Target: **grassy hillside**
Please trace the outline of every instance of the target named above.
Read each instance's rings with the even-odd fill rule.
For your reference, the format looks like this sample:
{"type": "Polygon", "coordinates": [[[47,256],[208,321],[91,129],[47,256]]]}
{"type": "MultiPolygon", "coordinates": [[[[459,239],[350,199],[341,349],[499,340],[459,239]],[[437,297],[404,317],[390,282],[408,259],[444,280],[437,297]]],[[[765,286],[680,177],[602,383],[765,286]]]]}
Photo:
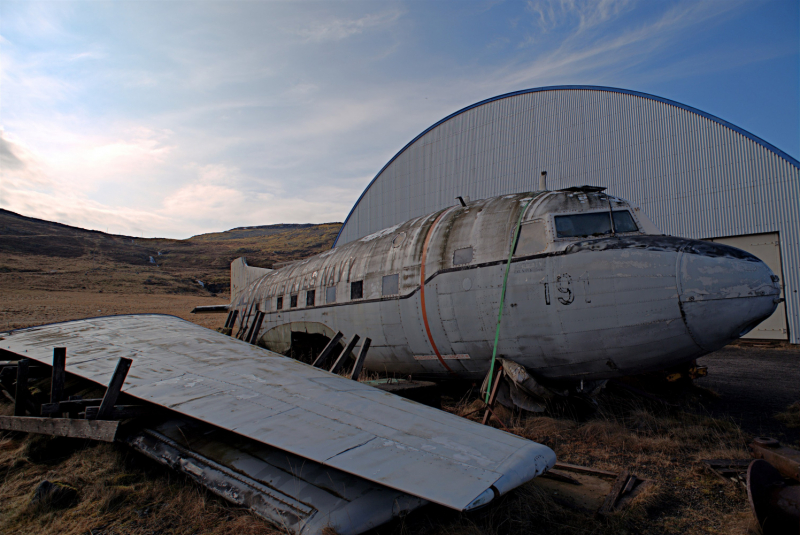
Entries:
{"type": "Polygon", "coordinates": [[[190,294],[201,296],[229,293],[229,264],[235,257],[246,256],[250,265],[270,268],[273,263],[299,259],[330,249],[341,223],[291,225],[285,224],[238,228],[223,232],[195,236],[187,240],[147,239],[103,233],[27,217],[5,210],[0,210],[0,287],[7,289],[93,291],[98,292],[190,294]]]}

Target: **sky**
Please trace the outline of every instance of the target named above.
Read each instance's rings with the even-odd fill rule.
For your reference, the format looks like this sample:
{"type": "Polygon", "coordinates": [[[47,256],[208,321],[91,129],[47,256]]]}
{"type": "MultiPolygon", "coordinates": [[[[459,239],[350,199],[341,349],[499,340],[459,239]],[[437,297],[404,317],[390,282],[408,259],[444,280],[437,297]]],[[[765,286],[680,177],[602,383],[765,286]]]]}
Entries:
{"type": "Polygon", "coordinates": [[[382,166],[415,136],[448,114],[485,98],[521,89],[568,84],[611,86],[650,93],[707,111],[756,135],[796,158],[800,158],[800,3],[796,0],[591,0],[351,2],[183,1],[46,2],[0,0],[0,208],[39,218],[123,235],[178,238],[250,225],[343,221],[358,197],[382,166]]]}

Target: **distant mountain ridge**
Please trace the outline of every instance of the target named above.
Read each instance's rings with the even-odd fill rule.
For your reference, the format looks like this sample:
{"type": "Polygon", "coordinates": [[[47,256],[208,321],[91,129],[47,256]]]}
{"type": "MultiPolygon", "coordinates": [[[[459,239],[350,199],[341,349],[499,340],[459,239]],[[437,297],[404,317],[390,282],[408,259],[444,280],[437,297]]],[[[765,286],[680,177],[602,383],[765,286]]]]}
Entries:
{"type": "Polygon", "coordinates": [[[134,291],[137,284],[146,292],[161,291],[169,293],[204,292],[219,293],[228,291],[230,261],[244,255],[251,266],[269,267],[274,263],[301,259],[324,251],[331,247],[342,223],[308,224],[282,224],[240,227],[222,232],[202,234],[183,240],[160,238],[144,238],[111,234],[25,216],[0,208],[0,275],[21,284],[44,289],[87,289],[86,280],[100,273],[107,273],[104,282],[89,280],[89,284],[100,287],[122,284],[126,291],[134,291]],[[75,273],[74,277],[43,278],[20,273],[34,274],[54,265],[62,268],[46,271],[57,273],[75,273]]]}

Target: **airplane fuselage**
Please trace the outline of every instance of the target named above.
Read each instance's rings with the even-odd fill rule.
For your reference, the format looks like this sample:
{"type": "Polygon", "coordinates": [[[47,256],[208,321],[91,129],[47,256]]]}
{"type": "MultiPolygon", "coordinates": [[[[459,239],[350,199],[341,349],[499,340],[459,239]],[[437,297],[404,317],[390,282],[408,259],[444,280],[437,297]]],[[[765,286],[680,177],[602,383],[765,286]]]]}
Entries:
{"type": "Polygon", "coordinates": [[[252,339],[264,347],[286,353],[299,333],[332,337],[336,331],[372,339],[365,370],[413,377],[480,379],[487,373],[493,349],[502,289],[510,251],[513,247],[496,355],[518,362],[539,377],[554,380],[604,379],[666,368],[688,361],[725,346],[774,312],[780,290],[766,264],[744,251],[717,244],[662,235],[640,210],[625,201],[591,189],[527,193],[492,198],[449,208],[381,231],[269,273],[252,283],[231,302],[239,317],[233,332],[243,337],[255,328],[256,310],[262,315],[252,339]],[[523,209],[517,242],[512,241],[523,209]]]}

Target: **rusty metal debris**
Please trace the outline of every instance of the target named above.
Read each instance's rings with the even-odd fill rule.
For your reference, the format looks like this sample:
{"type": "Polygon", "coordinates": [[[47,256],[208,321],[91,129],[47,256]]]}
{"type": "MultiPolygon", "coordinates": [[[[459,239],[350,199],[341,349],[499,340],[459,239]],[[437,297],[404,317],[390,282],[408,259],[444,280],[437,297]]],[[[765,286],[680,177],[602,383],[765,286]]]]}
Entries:
{"type": "Polygon", "coordinates": [[[750,444],[751,454],[755,459],[750,464],[747,471],[747,490],[752,512],[762,529],[764,535],[796,535],[800,530],[800,476],[800,451],[781,445],[778,440],[766,437],[758,437],[750,444]]]}
{"type": "Polygon", "coordinates": [[[787,485],[785,479],[779,471],[768,462],[762,459],[756,459],[749,466],[747,476],[747,483],[748,497],[754,516],[762,528],[764,535],[794,535],[800,532],[800,485],[787,485]]]}
{"type": "Polygon", "coordinates": [[[764,459],[772,465],[785,477],[791,478],[800,483],[800,451],[781,445],[779,441],[775,439],[766,437],[756,437],[750,445],[752,456],[758,459],[764,459]]]}

